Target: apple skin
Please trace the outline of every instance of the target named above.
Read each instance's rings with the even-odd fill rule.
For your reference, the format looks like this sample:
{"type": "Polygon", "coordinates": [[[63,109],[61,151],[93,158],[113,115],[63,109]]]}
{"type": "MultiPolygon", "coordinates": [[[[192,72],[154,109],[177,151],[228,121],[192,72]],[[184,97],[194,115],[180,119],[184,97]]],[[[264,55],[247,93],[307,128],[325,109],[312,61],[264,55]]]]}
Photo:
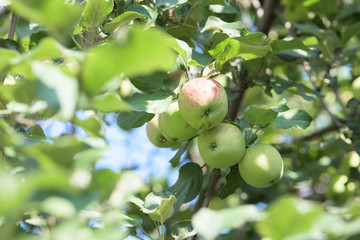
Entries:
{"type": "Polygon", "coordinates": [[[158,123],[158,115],[156,115],[147,123],[146,128],[147,135],[151,143],[158,147],[163,148],[178,147],[179,143],[174,142],[170,141],[164,137],[164,136],[161,132],[158,123]]]}
{"type": "Polygon", "coordinates": [[[224,89],[220,83],[214,80],[206,78],[196,78],[185,83],[181,89],[179,95],[179,106],[180,112],[185,121],[190,124],[193,128],[200,129],[209,129],[215,126],[221,122],[227,114],[228,108],[228,102],[227,95],[224,89]]]}
{"type": "Polygon", "coordinates": [[[195,136],[199,131],[190,126],[182,117],[179,110],[178,101],[172,102],[167,110],[159,115],[159,127],[161,132],[165,137],[167,139],[174,142],[182,142],[187,140],[195,136]]]}
{"type": "Polygon", "coordinates": [[[245,140],[243,136],[242,132],[237,126],[227,123],[221,123],[216,126],[201,133],[198,139],[198,146],[200,154],[206,164],[214,168],[222,168],[229,167],[236,164],[240,161],[243,156],[245,152],[245,140]]]}
{"type": "Polygon", "coordinates": [[[265,188],[270,186],[280,179],[282,177],[284,165],[283,160],[279,152],[273,146],[266,144],[257,144],[246,149],[244,157],[240,161],[238,166],[240,174],[246,183],[255,187],[261,188],[265,188]]]}

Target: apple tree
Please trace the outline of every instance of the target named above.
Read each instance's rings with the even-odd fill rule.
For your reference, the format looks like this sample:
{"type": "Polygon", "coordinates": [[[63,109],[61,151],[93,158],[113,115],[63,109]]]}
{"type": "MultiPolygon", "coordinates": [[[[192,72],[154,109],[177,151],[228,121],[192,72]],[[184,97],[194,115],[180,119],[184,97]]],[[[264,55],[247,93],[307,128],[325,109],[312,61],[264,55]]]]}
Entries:
{"type": "Polygon", "coordinates": [[[360,53],[360,2],[355,0],[66,0],[0,0],[0,11],[0,240],[26,240],[171,239],[206,240],[247,239],[358,239],[360,235],[360,53]],[[171,148],[174,154],[164,163],[177,173],[177,181],[156,178],[144,179],[132,169],[113,170],[98,168],[96,164],[109,148],[105,129],[111,118],[123,132],[141,127],[155,148],[171,148]],[[48,123],[57,120],[66,125],[69,130],[55,138],[50,137],[44,130],[48,123]]]}

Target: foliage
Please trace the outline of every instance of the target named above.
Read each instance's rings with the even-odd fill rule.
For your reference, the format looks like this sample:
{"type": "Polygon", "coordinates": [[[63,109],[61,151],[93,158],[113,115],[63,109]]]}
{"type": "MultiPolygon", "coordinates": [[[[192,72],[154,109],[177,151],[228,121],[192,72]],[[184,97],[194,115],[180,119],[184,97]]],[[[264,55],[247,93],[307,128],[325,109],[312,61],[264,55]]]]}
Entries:
{"type": "Polygon", "coordinates": [[[0,0],[0,108],[0,239],[39,239],[183,239],[297,239],[357,239],[360,235],[360,111],[360,54],[360,2],[353,0],[284,0],[280,1],[218,0],[157,0],[151,1],[87,0],[0,0]],[[107,116],[114,113],[118,127],[127,130],[139,127],[167,109],[186,81],[201,76],[214,78],[224,86],[230,103],[228,115],[223,121],[237,125],[243,132],[248,146],[261,142],[274,145],[284,158],[285,170],[281,180],[269,188],[259,189],[249,186],[241,179],[236,165],[219,170],[204,165],[198,154],[196,136],[183,143],[168,164],[179,171],[178,181],[168,188],[167,180],[161,185],[162,192],[157,191],[152,180],[146,182],[133,171],[124,169],[118,173],[108,169],[97,169],[96,163],[108,149],[104,131],[107,116]],[[72,129],[54,140],[44,133],[44,123],[52,118],[66,122],[72,129]],[[77,136],[75,128],[84,129],[86,136],[77,136]],[[79,111],[87,113],[85,119],[78,116],[79,111]]]}

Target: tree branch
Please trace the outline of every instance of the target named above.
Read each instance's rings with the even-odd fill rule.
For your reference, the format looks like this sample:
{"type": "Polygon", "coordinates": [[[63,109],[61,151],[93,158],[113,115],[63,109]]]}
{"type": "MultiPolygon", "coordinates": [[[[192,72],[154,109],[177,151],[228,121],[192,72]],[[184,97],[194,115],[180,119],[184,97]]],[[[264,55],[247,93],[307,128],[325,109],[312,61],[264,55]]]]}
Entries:
{"type": "Polygon", "coordinates": [[[317,139],[330,132],[338,130],[339,128],[338,126],[334,124],[313,133],[309,135],[299,138],[293,140],[293,144],[294,143],[305,141],[309,141],[317,139]]]}
{"type": "Polygon", "coordinates": [[[16,24],[18,17],[18,15],[14,13],[12,13],[11,18],[10,26],[8,35],[8,39],[14,39],[15,31],[16,24]]]}

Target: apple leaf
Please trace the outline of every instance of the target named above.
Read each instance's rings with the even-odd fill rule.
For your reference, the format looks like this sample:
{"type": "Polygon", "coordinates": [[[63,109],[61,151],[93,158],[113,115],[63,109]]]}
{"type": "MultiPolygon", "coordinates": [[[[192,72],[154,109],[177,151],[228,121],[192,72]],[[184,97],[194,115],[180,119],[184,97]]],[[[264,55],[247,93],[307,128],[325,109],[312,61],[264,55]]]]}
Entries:
{"type": "Polygon", "coordinates": [[[294,109],[289,111],[281,113],[280,113],[272,123],[280,128],[287,129],[292,127],[295,126],[302,129],[306,129],[310,124],[312,120],[312,118],[306,111],[299,109],[294,109]]]}
{"type": "Polygon", "coordinates": [[[141,76],[138,76],[130,78],[131,83],[137,88],[142,91],[146,92],[150,92],[160,90],[163,86],[163,80],[165,77],[167,73],[166,72],[158,71],[157,71],[153,73],[153,74],[141,76]]]}
{"type": "Polygon", "coordinates": [[[151,192],[145,198],[144,202],[144,206],[141,210],[145,213],[149,215],[150,218],[154,221],[162,223],[164,222],[172,216],[174,212],[174,205],[177,201],[177,198],[175,196],[168,192],[155,193],[151,192]]]}
{"type": "Polygon", "coordinates": [[[150,114],[146,112],[125,112],[121,111],[123,112],[119,112],[116,119],[117,121],[117,125],[122,128],[122,129],[127,130],[134,128],[140,127],[141,126],[152,119],[154,116],[154,114],[150,114]]]}
{"type": "Polygon", "coordinates": [[[235,228],[248,221],[255,221],[260,219],[261,215],[254,205],[244,205],[233,208],[228,208],[221,210],[216,211],[206,208],[202,208],[192,217],[192,221],[194,228],[198,231],[198,235],[205,240],[211,240],[216,239],[216,237],[222,230],[235,228]]]}
{"type": "Polygon", "coordinates": [[[347,102],[346,107],[349,108],[353,108],[357,106],[359,103],[360,105],[360,100],[356,98],[352,98],[347,102]]]}
{"type": "Polygon", "coordinates": [[[149,19],[153,19],[152,18],[149,12],[146,8],[139,4],[132,4],[131,6],[127,8],[127,11],[137,12],[137,13],[141,14],[149,19]]]}
{"type": "Polygon", "coordinates": [[[255,106],[251,106],[245,113],[244,116],[248,121],[251,127],[253,127],[256,125],[267,125],[269,124],[277,118],[278,113],[271,109],[269,109],[259,108],[255,106]]]}
{"type": "Polygon", "coordinates": [[[284,98],[275,106],[269,108],[272,109],[274,111],[279,113],[280,112],[284,112],[290,109],[289,108],[286,104],[287,102],[288,101],[284,98]]]}
{"type": "Polygon", "coordinates": [[[187,149],[190,144],[191,141],[187,141],[183,143],[182,143],[181,147],[179,149],[169,162],[171,163],[172,167],[176,167],[179,164],[180,160],[180,159],[183,154],[187,149]]]}
{"type": "Polygon", "coordinates": [[[180,208],[181,204],[192,201],[199,193],[202,187],[203,180],[203,176],[201,168],[198,164],[190,162],[182,166],[179,171],[179,175],[177,180],[175,184],[168,188],[168,191],[172,192],[176,196],[177,200],[174,206],[176,212],[180,208]]]}
{"type": "Polygon", "coordinates": [[[243,25],[241,21],[237,21],[230,23],[224,21],[217,17],[211,16],[206,19],[204,24],[203,26],[200,30],[200,32],[203,32],[211,30],[219,30],[225,33],[229,36],[232,37],[236,37],[241,36],[242,29],[246,29],[244,25],[243,25]]]}
{"type": "Polygon", "coordinates": [[[156,0],[154,8],[155,9],[161,6],[164,6],[168,8],[171,8],[176,6],[187,2],[187,0],[156,0]]]}
{"type": "Polygon", "coordinates": [[[95,96],[92,100],[92,105],[98,110],[105,113],[123,111],[130,111],[128,104],[124,101],[121,100],[118,94],[112,93],[109,92],[104,94],[95,96]]]}
{"type": "Polygon", "coordinates": [[[118,28],[122,26],[126,25],[130,22],[135,19],[143,18],[147,18],[148,17],[140,13],[133,11],[127,11],[125,12],[114,19],[110,22],[105,24],[102,29],[106,32],[109,33],[113,32],[114,31],[118,28]]]}
{"type": "Polygon", "coordinates": [[[270,45],[273,51],[273,54],[275,54],[285,50],[296,49],[300,49],[305,51],[309,51],[310,50],[307,46],[306,47],[302,41],[298,39],[294,39],[289,41],[278,39],[270,41],[270,45]]]}
{"type": "Polygon", "coordinates": [[[293,88],[294,86],[297,90],[297,93],[304,99],[308,101],[315,101],[316,99],[315,95],[318,93],[311,91],[313,90],[308,90],[306,86],[277,77],[275,77],[274,79],[275,81],[276,82],[271,84],[274,90],[277,94],[281,94],[282,93],[289,88],[293,88]],[[312,94],[307,94],[309,92],[312,94]]]}
{"type": "Polygon", "coordinates": [[[231,167],[229,172],[226,176],[225,178],[226,182],[221,191],[219,197],[222,199],[224,199],[235,192],[237,188],[239,188],[243,182],[243,181],[240,175],[237,165],[235,167],[231,167]]]}
{"type": "Polygon", "coordinates": [[[24,135],[24,136],[33,138],[42,139],[46,139],[46,137],[43,130],[40,126],[36,124],[36,125],[33,126],[29,128],[25,134],[24,135]]]}
{"type": "Polygon", "coordinates": [[[82,25],[86,27],[89,27],[93,28],[99,26],[103,23],[107,16],[109,14],[112,12],[114,3],[113,4],[113,0],[88,0],[83,13],[82,18],[82,25]]]}
{"type": "Polygon", "coordinates": [[[143,93],[134,93],[130,98],[128,102],[129,105],[132,110],[137,111],[144,111],[149,113],[158,114],[163,112],[167,110],[172,100],[172,96],[164,92],[160,91],[151,94],[143,93]]]}
{"type": "Polygon", "coordinates": [[[193,227],[190,220],[186,220],[184,221],[178,222],[172,227],[171,232],[171,236],[176,240],[182,240],[194,235],[197,233],[195,229],[193,227]]]}
{"type": "Polygon", "coordinates": [[[123,224],[124,226],[129,227],[138,227],[142,225],[143,221],[143,220],[140,216],[133,214],[120,214],[124,217],[125,221],[123,224]]]}

